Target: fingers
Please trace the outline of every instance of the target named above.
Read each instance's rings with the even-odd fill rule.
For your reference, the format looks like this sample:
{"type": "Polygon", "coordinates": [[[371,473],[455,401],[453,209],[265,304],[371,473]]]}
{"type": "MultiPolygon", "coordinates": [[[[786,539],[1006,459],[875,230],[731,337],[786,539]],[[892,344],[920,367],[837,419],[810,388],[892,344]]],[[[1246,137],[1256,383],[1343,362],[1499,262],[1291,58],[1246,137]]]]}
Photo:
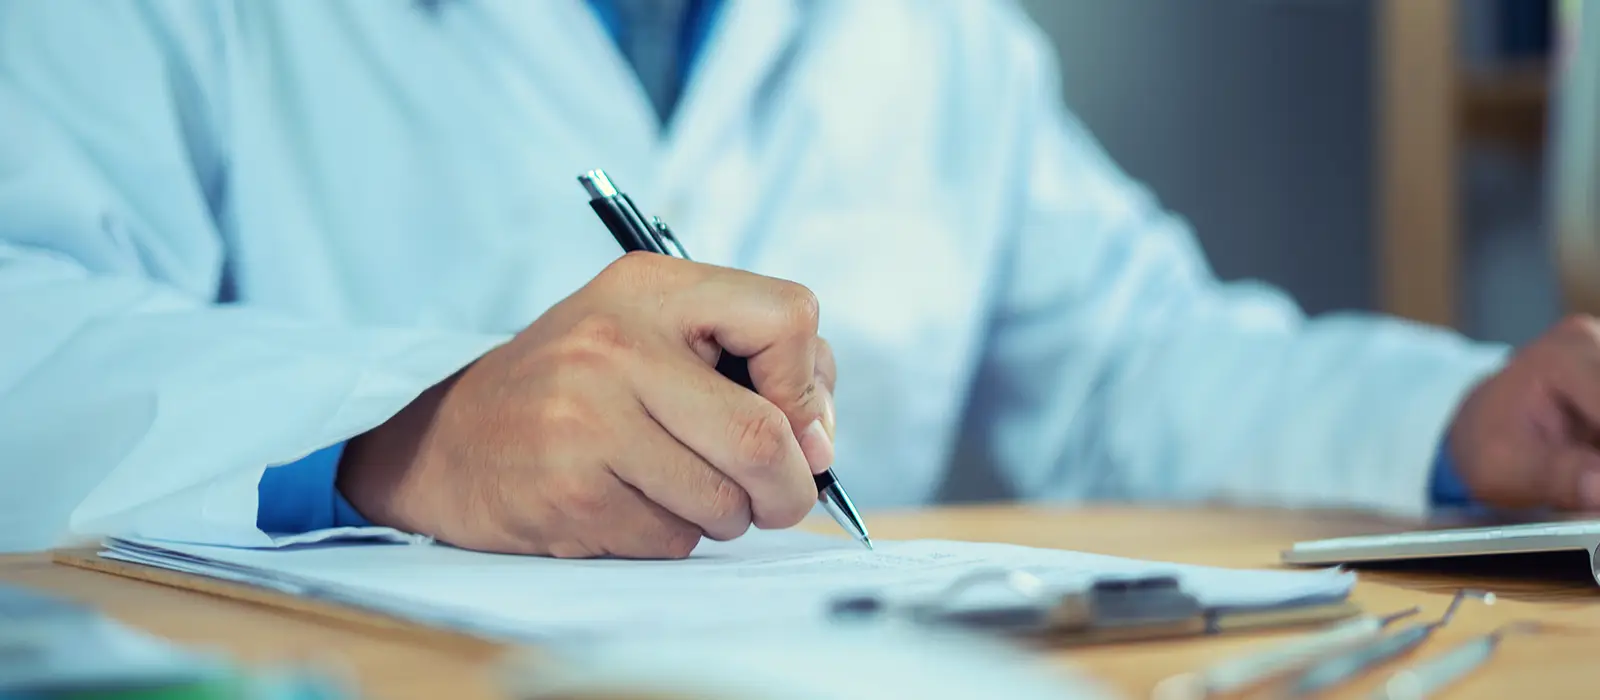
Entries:
{"type": "Polygon", "coordinates": [[[1559,508],[1569,510],[1589,510],[1600,509],[1600,452],[1588,446],[1576,446],[1562,450],[1552,460],[1547,472],[1548,478],[1545,482],[1547,501],[1559,508]]]}
{"type": "Polygon", "coordinates": [[[565,558],[583,558],[605,555],[636,559],[679,559],[687,557],[701,540],[702,532],[699,527],[673,514],[618,478],[614,473],[594,474],[582,485],[566,493],[555,502],[565,515],[564,527],[572,536],[552,541],[549,547],[551,556],[565,558]]]}
{"type": "MultiPolygon", "coordinates": [[[[810,289],[796,283],[737,270],[653,255],[628,255],[612,264],[602,276],[612,283],[605,285],[631,297],[634,306],[654,319],[664,315],[676,321],[683,338],[692,351],[707,363],[717,362],[723,352],[746,359],[754,389],[782,411],[798,436],[829,413],[834,370],[831,349],[818,337],[819,303],[810,289]],[[817,358],[819,347],[824,353],[827,392],[819,392],[817,358]]],[[[826,444],[826,462],[831,462],[831,436],[826,444]]]]}
{"type": "Polygon", "coordinates": [[[631,431],[634,438],[626,443],[626,452],[615,459],[611,469],[622,481],[638,490],[642,495],[677,516],[699,527],[710,538],[729,541],[745,533],[752,522],[750,498],[743,488],[676,439],[639,407],[636,420],[627,421],[639,428],[631,431]]]}
{"type": "Polygon", "coordinates": [[[1600,425],[1600,335],[1593,320],[1582,317],[1575,317],[1563,323],[1552,339],[1547,357],[1540,360],[1548,367],[1553,381],[1553,387],[1590,426],[1600,425]]]}
{"type": "Polygon", "coordinates": [[[823,406],[822,422],[831,442],[836,436],[836,418],[834,409],[833,390],[836,384],[837,372],[834,358],[830,344],[824,339],[819,337],[814,340],[817,346],[815,352],[815,373],[825,392],[823,406]]]}
{"type": "Polygon", "coordinates": [[[818,337],[814,339],[815,374],[821,385],[831,393],[836,385],[837,375],[837,370],[831,346],[824,338],[818,337]]]}
{"type": "Polygon", "coordinates": [[[815,296],[802,285],[750,274],[731,271],[711,278],[685,292],[680,309],[684,315],[686,332],[693,346],[708,337],[727,352],[747,359],[754,390],[782,411],[797,436],[811,471],[820,472],[831,466],[833,459],[831,400],[832,351],[817,335],[819,307],[815,296]],[[819,383],[818,351],[825,353],[827,385],[819,383]]]}
{"type": "MultiPolygon", "coordinates": [[[[748,495],[751,523],[765,529],[788,527],[799,522],[817,502],[811,472],[826,469],[833,461],[831,392],[819,383],[817,352],[827,347],[817,339],[818,305],[815,296],[802,285],[740,271],[657,256],[624,256],[597,279],[600,297],[629,308],[641,324],[666,328],[683,347],[642,349],[639,361],[628,366],[629,379],[647,413],[682,444],[736,484],[748,495]],[[755,393],[727,380],[709,366],[723,353],[745,358],[755,393]]],[[[826,378],[832,375],[832,351],[826,351],[826,378]]]]}
{"type": "Polygon", "coordinates": [[[633,379],[646,412],[675,438],[737,484],[748,495],[752,523],[763,529],[787,528],[801,521],[814,505],[817,495],[809,466],[787,417],[767,400],[724,379],[704,363],[673,353],[664,353],[647,365],[640,365],[633,379]]]}

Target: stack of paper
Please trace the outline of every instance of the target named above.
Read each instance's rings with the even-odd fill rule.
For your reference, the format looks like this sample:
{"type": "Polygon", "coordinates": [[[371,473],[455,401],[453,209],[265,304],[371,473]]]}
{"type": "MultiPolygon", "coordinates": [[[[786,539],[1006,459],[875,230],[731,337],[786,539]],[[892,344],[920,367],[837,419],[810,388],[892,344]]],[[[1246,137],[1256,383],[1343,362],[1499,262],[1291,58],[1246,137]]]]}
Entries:
{"type": "Polygon", "coordinates": [[[316,542],[275,550],[235,549],[146,540],[110,539],[100,556],[246,583],[296,595],[359,607],[426,624],[497,638],[527,641],[659,632],[802,628],[824,624],[829,603],[838,596],[869,591],[894,596],[924,596],[975,570],[1000,567],[1025,570],[1062,587],[1080,586],[1099,576],[1168,573],[1178,576],[1184,588],[1206,605],[1258,605],[1345,597],[1353,583],[1353,574],[1332,570],[1306,572],[1248,571],[1165,564],[1113,557],[1009,545],[928,540],[879,543],[875,551],[866,551],[847,540],[791,531],[754,531],[730,543],[705,541],[689,558],[680,561],[570,560],[478,553],[431,543],[316,542]]]}

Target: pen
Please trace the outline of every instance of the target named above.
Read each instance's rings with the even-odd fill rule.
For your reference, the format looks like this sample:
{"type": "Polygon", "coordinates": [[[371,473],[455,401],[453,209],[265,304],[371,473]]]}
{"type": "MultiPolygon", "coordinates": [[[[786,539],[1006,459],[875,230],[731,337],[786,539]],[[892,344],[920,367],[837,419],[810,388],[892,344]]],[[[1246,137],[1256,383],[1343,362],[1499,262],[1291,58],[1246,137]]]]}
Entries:
{"type": "MultiPolygon", "coordinates": [[[[596,169],[579,176],[579,181],[591,197],[590,205],[625,252],[646,251],[687,260],[691,259],[677,238],[660,218],[654,217],[647,221],[629,197],[617,189],[603,170],[596,169]]],[[[813,476],[819,500],[835,521],[863,546],[872,550],[872,544],[863,520],[831,469],[813,476]]],[[[755,391],[749,372],[747,359],[723,351],[717,365],[717,371],[749,390],[755,391]]]]}

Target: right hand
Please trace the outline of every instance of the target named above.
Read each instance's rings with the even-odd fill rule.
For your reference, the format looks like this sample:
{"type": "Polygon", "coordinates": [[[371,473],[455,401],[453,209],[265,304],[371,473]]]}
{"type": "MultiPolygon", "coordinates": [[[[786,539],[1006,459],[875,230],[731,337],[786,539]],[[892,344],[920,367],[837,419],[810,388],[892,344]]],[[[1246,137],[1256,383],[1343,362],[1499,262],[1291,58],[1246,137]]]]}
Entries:
{"type": "Polygon", "coordinates": [[[391,420],[349,443],[337,482],[341,493],[369,520],[468,549],[565,557],[682,558],[705,536],[722,541],[738,537],[753,524],[765,530],[793,526],[806,516],[818,498],[812,476],[832,463],[834,357],[819,335],[816,297],[799,284],[659,255],[627,254],[510,340],[423,395],[391,420]],[[748,358],[754,393],[714,371],[721,349],[748,358]]]}

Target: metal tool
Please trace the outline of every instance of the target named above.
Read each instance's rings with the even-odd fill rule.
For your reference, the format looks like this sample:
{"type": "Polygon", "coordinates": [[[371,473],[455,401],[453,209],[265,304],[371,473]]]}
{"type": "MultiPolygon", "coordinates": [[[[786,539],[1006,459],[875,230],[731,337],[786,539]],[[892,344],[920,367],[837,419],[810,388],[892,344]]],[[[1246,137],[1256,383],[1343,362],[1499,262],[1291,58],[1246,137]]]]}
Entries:
{"type": "Polygon", "coordinates": [[[1345,621],[1286,642],[1275,640],[1267,643],[1264,651],[1254,650],[1199,671],[1172,676],[1157,684],[1151,695],[1156,700],[1195,700],[1238,692],[1263,683],[1277,676],[1308,665],[1316,660],[1372,639],[1394,622],[1419,613],[1420,607],[1414,606],[1383,616],[1364,616],[1345,621]]]}
{"type": "Polygon", "coordinates": [[[1448,652],[1398,672],[1389,678],[1373,696],[1374,700],[1421,700],[1434,694],[1479,668],[1493,653],[1505,636],[1518,632],[1531,633],[1541,631],[1537,623],[1525,621],[1508,624],[1489,633],[1460,644],[1448,652]]]}
{"type": "Polygon", "coordinates": [[[1476,598],[1492,605],[1495,599],[1494,593],[1467,589],[1458,592],[1443,615],[1433,622],[1413,624],[1318,661],[1294,676],[1281,696],[1291,698],[1308,697],[1348,681],[1368,670],[1412,651],[1429,639],[1437,630],[1449,624],[1462,602],[1468,598],[1476,598]]]}
{"type": "Polygon", "coordinates": [[[1349,617],[1357,611],[1343,598],[1249,608],[1210,608],[1182,589],[1178,578],[1170,575],[1107,576],[1069,588],[1053,586],[1025,570],[985,569],[961,577],[937,593],[913,600],[893,600],[872,594],[847,596],[833,601],[831,613],[835,619],[860,622],[900,622],[932,628],[952,628],[1060,644],[1077,644],[1213,634],[1227,630],[1314,623],[1349,617]]]}

